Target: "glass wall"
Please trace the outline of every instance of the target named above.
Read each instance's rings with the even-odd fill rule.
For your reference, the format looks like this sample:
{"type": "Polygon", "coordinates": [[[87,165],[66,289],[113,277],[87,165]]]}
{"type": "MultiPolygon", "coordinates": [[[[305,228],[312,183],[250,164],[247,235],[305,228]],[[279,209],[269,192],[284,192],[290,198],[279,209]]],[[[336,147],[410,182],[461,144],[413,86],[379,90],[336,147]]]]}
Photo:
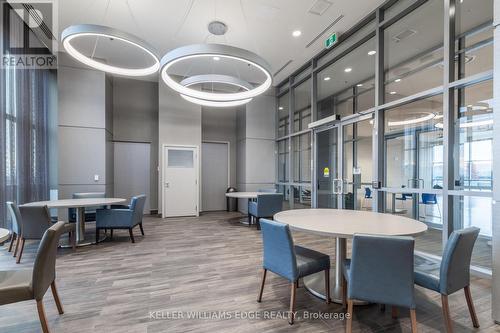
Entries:
{"type": "Polygon", "coordinates": [[[472,260],[473,267],[491,269],[492,222],[496,217],[492,215],[493,161],[493,30],[492,26],[493,0],[469,1],[452,1],[457,8],[445,8],[449,3],[439,0],[418,1],[398,0],[382,6],[339,38],[339,42],[304,65],[307,70],[295,73],[281,85],[277,96],[278,112],[278,164],[278,183],[289,188],[288,202],[291,208],[317,207],[363,209],[402,215],[427,223],[430,231],[416,238],[416,250],[427,259],[438,260],[451,232],[474,225],[481,229],[472,260]],[[455,24],[455,29],[445,30],[445,20],[455,24]],[[334,115],[329,122],[315,122],[334,115]],[[380,188],[373,188],[371,184],[380,184],[380,188]],[[290,164],[291,176],[286,175],[290,164]],[[380,131],[373,127],[378,123],[380,131]]]}

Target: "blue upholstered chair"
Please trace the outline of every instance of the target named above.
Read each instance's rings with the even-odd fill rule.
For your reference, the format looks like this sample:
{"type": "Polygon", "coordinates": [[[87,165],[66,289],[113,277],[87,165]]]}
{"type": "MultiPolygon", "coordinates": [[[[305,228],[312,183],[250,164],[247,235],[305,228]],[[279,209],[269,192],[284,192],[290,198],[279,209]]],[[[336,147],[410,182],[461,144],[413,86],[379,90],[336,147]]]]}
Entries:
{"type": "Polygon", "coordinates": [[[369,187],[365,187],[364,190],[365,192],[362,201],[361,209],[365,208],[365,204],[367,199],[373,199],[372,196],[372,191],[369,187]]]}
{"type": "Polygon", "coordinates": [[[330,259],[328,255],[306,248],[299,246],[294,246],[293,239],[288,225],[278,222],[265,219],[262,219],[261,223],[263,242],[263,273],[262,280],[257,301],[261,302],[265,282],[266,274],[268,270],[290,281],[291,293],[289,323],[293,325],[294,317],[295,296],[299,278],[323,271],[325,272],[326,303],[329,304],[330,298],[329,277],[330,263],[330,259]]]}
{"type": "Polygon", "coordinates": [[[436,194],[426,193],[422,193],[421,196],[421,200],[422,198],[421,204],[425,205],[427,208],[427,205],[436,205],[438,209],[439,216],[441,219],[441,213],[438,201],[437,200],[437,196],[436,194]]]}
{"type": "Polygon", "coordinates": [[[133,234],[133,228],[139,224],[142,236],[144,233],[142,222],[143,213],[146,196],[144,195],[139,195],[132,198],[130,204],[127,208],[113,209],[98,209],[96,212],[96,244],[98,244],[99,238],[99,233],[100,229],[111,229],[111,236],[114,229],[128,229],[132,243],[136,243],[133,234]]]}
{"type": "Polygon", "coordinates": [[[346,306],[349,314],[346,325],[346,332],[352,332],[353,299],[376,303],[392,305],[393,318],[397,316],[397,307],[409,308],[413,333],[417,331],[416,315],[415,310],[416,306],[414,292],[414,279],[413,275],[414,265],[414,239],[410,237],[393,237],[356,234],[353,239],[352,246],[352,259],[344,261],[343,302],[346,306]]]}
{"type": "MultiPolygon", "coordinates": [[[[87,192],[85,193],[73,193],[72,198],[75,199],[98,198],[105,198],[105,192],[87,192]]],[[[97,207],[85,207],[85,212],[84,214],[85,218],[85,222],[96,221],[96,210],[106,208],[101,206],[97,207]]],[[[68,208],[68,216],[69,222],[76,222],[76,208],[68,208]]]]}
{"type": "Polygon", "coordinates": [[[415,271],[415,283],[420,286],[441,293],[443,315],[445,322],[446,332],[452,332],[452,324],[449,311],[448,299],[448,295],[452,294],[461,289],[464,289],[465,296],[472,321],[474,327],[479,328],[479,323],[475,311],[470,289],[470,264],[473,248],[479,233],[480,229],[475,227],[469,228],[453,232],[447,242],[443,254],[440,269],[440,275],[439,277],[423,272],[415,271]]]}
{"type": "Polygon", "coordinates": [[[259,222],[260,218],[271,218],[272,220],[273,215],[281,211],[283,203],[283,194],[279,193],[267,193],[263,194],[259,194],[256,201],[248,201],[248,214],[249,224],[251,225],[250,221],[251,221],[252,216],[256,218],[257,229],[260,229],[260,224],[259,222]]]}

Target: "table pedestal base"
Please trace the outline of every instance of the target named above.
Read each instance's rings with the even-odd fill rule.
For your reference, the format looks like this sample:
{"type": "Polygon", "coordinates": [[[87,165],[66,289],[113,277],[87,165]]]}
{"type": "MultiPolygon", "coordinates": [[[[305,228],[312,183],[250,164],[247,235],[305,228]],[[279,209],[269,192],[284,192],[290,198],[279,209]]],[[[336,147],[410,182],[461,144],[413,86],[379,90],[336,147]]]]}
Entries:
{"type": "MultiPolygon", "coordinates": [[[[335,264],[335,268],[331,268],[330,273],[330,297],[332,302],[342,304],[343,265],[346,258],[347,248],[347,243],[345,238],[336,238],[335,264]]],[[[324,272],[319,272],[303,278],[303,282],[305,287],[311,294],[324,300],[326,299],[325,286],[325,276],[324,272]]],[[[360,301],[354,301],[354,305],[365,305],[369,303],[360,301]]]]}

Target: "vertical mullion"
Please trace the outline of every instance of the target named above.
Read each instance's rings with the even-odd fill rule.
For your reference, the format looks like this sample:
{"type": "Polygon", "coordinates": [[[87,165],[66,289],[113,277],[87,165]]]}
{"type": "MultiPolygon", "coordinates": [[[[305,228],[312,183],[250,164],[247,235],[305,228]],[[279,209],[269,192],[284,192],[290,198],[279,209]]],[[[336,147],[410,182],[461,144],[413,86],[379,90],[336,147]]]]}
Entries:
{"type": "Polygon", "coordinates": [[[289,141],[288,139],[289,150],[288,163],[289,177],[288,181],[289,185],[289,205],[291,209],[293,209],[294,195],[293,189],[291,183],[293,183],[294,172],[293,167],[294,150],[293,145],[293,139],[292,135],[294,127],[294,111],[295,113],[294,100],[295,90],[292,86],[294,81],[293,77],[290,77],[289,86],[289,124],[288,133],[289,141]]]}
{"type": "MultiPolygon", "coordinates": [[[[384,158],[385,154],[384,149],[384,111],[378,107],[384,104],[384,71],[384,32],[380,24],[383,20],[383,11],[380,7],[376,13],[377,26],[376,29],[376,47],[375,80],[375,111],[373,141],[372,157],[373,163],[373,169],[374,181],[378,183],[378,188],[384,185],[384,165],[385,163],[384,158]]],[[[372,206],[373,211],[380,212],[384,212],[384,192],[378,189],[374,189],[373,201],[372,206]]]]}
{"type": "Polygon", "coordinates": [[[443,63],[444,67],[443,78],[443,155],[444,166],[443,173],[443,210],[442,223],[443,227],[442,234],[442,245],[444,249],[449,236],[453,230],[453,197],[447,193],[454,188],[454,115],[454,88],[450,88],[450,84],[454,79],[455,66],[454,62],[455,48],[455,0],[444,0],[444,59],[443,63]]]}

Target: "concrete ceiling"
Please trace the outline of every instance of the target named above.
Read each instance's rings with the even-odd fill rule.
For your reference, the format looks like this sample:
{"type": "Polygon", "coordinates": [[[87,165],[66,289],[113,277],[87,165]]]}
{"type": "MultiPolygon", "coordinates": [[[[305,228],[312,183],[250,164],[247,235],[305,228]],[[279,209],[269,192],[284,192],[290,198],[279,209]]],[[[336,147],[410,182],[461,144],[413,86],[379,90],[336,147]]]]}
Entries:
{"type": "MultiPolygon", "coordinates": [[[[157,49],[160,57],[170,50],[184,45],[209,42],[227,44],[247,49],[260,55],[270,64],[273,74],[291,60],[292,62],[274,78],[275,86],[322,49],[324,40],[331,32],[344,33],[386,0],[319,0],[331,4],[321,16],[308,12],[317,0],[171,0],[167,1],[151,0],[112,0],[108,1],[96,0],[65,0],[59,2],[59,33],[68,26],[81,23],[87,23],[107,25],[136,35],[147,41],[157,49]],[[229,29],[225,36],[215,36],[208,33],[207,26],[213,19],[225,22],[229,29]],[[343,15],[342,19],[324,33],[320,35],[339,15],[343,15]],[[302,35],[297,38],[292,36],[293,30],[302,30],[302,35]],[[321,36],[311,46],[306,47],[317,35],[321,36]]],[[[113,64],[131,64],[139,67],[145,59],[135,52],[115,51],[113,43],[100,42],[94,55],[113,64]]]]}

